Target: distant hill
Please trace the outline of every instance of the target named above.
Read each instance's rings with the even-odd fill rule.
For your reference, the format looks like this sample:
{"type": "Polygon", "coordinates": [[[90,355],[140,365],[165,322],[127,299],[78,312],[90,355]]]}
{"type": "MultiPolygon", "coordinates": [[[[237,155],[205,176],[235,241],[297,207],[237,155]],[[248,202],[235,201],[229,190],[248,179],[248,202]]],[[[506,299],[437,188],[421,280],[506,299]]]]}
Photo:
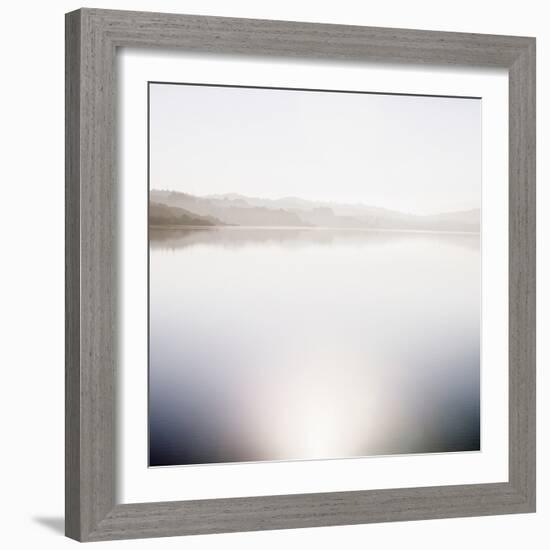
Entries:
{"type": "MultiPolygon", "coordinates": [[[[309,201],[294,197],[288,197],[280,199],[265,199],[235,194],[214,195],[202,197],[166,190],[150,190],[150,200],[155,204],[178,209],[187,216],[210,221],[214,225],[258,226],[273,227],[280,226],[341,228],[358,229],[362,228],[379,229],[480,232],[480,209],[475,209],[464,211],[449,212],[427,216],[415,215],[387,209],[360,204],[344,204],[315,201],[309,201]]],[[[181,225],[202,225],[195,222],[181,225]]]]}
{"type": "Polygon", "coordinates": [[[221,220],[222,224],[250,226],[304,226],[311,225],[300,218],[297,214],[281,208],[272,208],[264,206],[256,206],[243,199],[232,199],[224,198],[218,199],[211,197],[198,197],[184,193],[169,191],[161,191],[151,190],[150,195],[150,200],[159,203],[183,209],[189,212],[200,216],[211,217],[221,220]]]}
{"type": "Polygon", "coordinates": [[[208,226],[225,225],[219,220],[210,216],[201,216],[188,211],[184,209],[156,202],[149,202],[149,224],[154,226],[171,225],[200,226],[208,226]]]}

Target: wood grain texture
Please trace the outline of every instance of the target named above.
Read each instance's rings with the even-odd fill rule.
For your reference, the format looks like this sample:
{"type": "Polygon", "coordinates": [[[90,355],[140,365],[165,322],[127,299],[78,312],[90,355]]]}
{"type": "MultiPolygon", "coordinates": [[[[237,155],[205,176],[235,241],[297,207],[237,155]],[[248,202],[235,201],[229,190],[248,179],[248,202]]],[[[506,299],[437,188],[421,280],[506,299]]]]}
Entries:
{"type": "Polygon", "coordinates": [[[509,467],[510,482],[535,509],[536,468],[536,370],[535,365],[536,329],[536,199],[535,172],[536,168],[535,71],[535,45],[534,40],[521,54],[509,69],[509,274],[509,467]]]}
{"type": "Polygon", "coordinates": [[[79,171],[80,113],[80,35],[79,14],[74,14],[66,19],[66,87],[65,108],[66,112],[65,143],[66,150],[65,197],[65,325],[65,440],[65,523],[67,536],[77,537],[81,531],[80,518],[80,454],[78,448],[80,444],[80,333],[79,329],[80,305],[80,260],[80,216],[79,212],[80,198],[79,192],[80,180],[79,171]]]}
{"type": "Polygon", "coordinates": [[[114,154],[114,51],[83,11],[67,14],[68,41],[67,46],[70,69],[79,72],[69,74],[67,86],[69,93],[67,124],[71,139],[67,151],[68,178],[67,183],[67,266],[68,311],[67,322],[69,338],[66,357],[67,371],[67,415],[68,419],[67,446],[68,467],[67,478],[67,535],[80,539],[92,531],[114,507],[114,386],[116,351],[115,319],[116,289],[114,273],[116,192],[114,154]]]}
{"type": "Polygon", "coordinates": [[[362,523],[525,512],[535,511],[535,42],[533,38],[210,17],[87,9],[66,15],[66,517],[66,535],[83,541],[362,523]],[[510,207],[510,326],[509,479],[507,483],[257,497],[178,502],[115,504],[115,487],[116,282],[116,204],[117,188],[115,158],[115,61],[116,47],[174,48],[189,51],[281,57],[324,58],[344,62],[377,61],[422,64],[456,64],[470,66],[508,68],[510,88],[510,158],[509,185],[510,207]]]}

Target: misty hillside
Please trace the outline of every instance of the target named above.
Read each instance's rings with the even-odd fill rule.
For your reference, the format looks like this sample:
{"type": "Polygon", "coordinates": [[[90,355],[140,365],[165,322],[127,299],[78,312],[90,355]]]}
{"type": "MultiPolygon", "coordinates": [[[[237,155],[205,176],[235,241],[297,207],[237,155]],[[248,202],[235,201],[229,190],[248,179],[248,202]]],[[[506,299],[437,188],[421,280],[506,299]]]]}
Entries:
{"type": "Polygon", "coordinates": [[[281,208],[261,206],[255,206],[243,199],[231,199],[208,197],[198,197],[188,194],[169,191],[162,191],[150,190],[150,200],[162,204],[183,209],[197,215],[207,217],[213,217],[228,225],[259,226],[299,226],[310,225],[293,212],[281,208]]]}
{"type": "Polygon", "coordinates": [[[209,226],[224,225],[220,220],[210,216],[199,216],[184,209],[156,202],[150,201],[149,206],[149,224],[154,226],[171,225],[209,226]]]}
{"type": "MultiPolygon", "coordinates": [[[[190,219],[180,225],[215,225],[317,227],[358,229],[362,228],[404,230],[458,231],[479,232],[480,224],[480,209],[444,213],[426,216],[414,215],[386,209],[358,204],[344,204],[310,201],[293,197],[278,199],[263,199],[235,194],[215,195],[200,197],[184,193],[165,190],[150,190],[150,199],[155,206],[156,218],[150,218],[151,225],[157,225],[159,220],[171,215],[190,219]],[[201,219],[203,223],[194,223],[191,218],[201,219]],[[171,211],[167,210],[160,211],[160,207],[176,209],[171,211]]],[[[165,222],[170,224],[177,225],[176,221],[165,222]]]]}

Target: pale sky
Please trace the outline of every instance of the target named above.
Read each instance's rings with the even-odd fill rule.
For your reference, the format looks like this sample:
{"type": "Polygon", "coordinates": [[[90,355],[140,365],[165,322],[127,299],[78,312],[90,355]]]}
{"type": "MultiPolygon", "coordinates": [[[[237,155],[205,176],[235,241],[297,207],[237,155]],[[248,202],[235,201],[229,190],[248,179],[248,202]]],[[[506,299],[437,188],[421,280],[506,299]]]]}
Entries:
{"type": "Polygon", "coordinates": [[[310,200],[365,204],[414,213],[427,214],[480,207],[481,187],[481,99],[469,99],[220,87],[167,84],[150,84],[150,189],[168,189],[199,195],[234,193],[263,198],[299,197],[310,200]]]}

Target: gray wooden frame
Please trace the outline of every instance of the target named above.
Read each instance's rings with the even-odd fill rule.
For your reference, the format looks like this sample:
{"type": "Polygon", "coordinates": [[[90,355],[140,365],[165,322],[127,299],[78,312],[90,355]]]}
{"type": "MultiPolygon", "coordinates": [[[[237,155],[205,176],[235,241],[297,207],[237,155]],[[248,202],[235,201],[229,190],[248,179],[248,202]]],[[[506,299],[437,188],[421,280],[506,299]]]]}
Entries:
{"type": "Polygon", "coordinates": [[[82,9],[66,15],[66,535],[83,541],[352,524],[387,521],[535,512],[535,38],[348,26],[88,9],[82,9]],[[115,279],[116,251],[115,102],[115,56],[118,46],[151,48],[164,47],[203,52],[332,59],[346,61],[372,61],[502,67],[509,72],[509,481],[502,483],[205,500],[132,504],[115,503],[115,465],[116,290],[115,279]]]}

